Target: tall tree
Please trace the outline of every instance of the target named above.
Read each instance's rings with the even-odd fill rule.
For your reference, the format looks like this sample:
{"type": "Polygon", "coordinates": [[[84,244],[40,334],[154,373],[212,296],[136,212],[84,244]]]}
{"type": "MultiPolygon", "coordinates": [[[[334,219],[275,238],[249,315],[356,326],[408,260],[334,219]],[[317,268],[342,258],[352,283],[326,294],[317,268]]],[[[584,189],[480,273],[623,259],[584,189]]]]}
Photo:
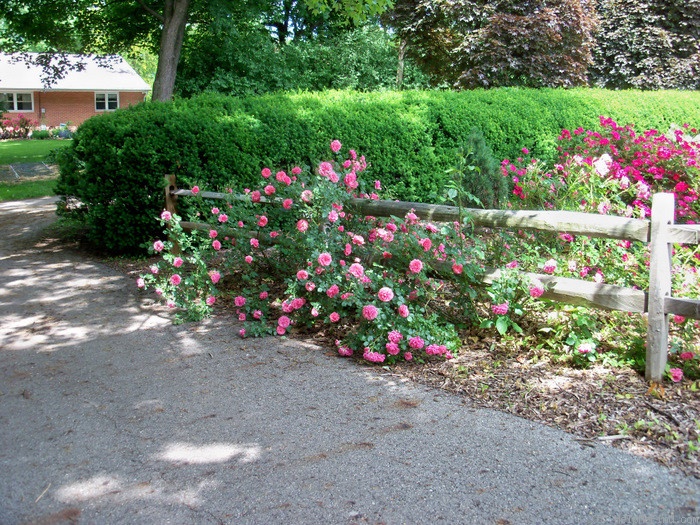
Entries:
{"type": "Polygon", "coordinates": [[[601,20],[601,31],[594,54],[595,59],[592,74],[594,82],[603,87],[623,89],[628,88],[655,89],[700,89],[700,0],[599,0],[598,10],[601,20]]]}
{"type": "MultiPolygon", "coordinates": [[[[247,0],[31,0],[0,0],[0,10],[4,23],[0,27],[0,39],[6,51],[27,50],[28,46],[38,43],[44,44],[49,52],[76,53],[116,53],[126,51],[135,44],[150,45],[157,51],[158,63],[152,96],[154,100],[167,100],[172,97],[178,65],[187,28],[207,21],[212,11],[219,16],[229,16],[247,0]]],[[[320,13],[336,12],[356,21],[378,14],[388,6],[390,0],[345,0],[341,2],[330,0],[305,0],[310,10],[320,13]]],[[[54,65],[53,74],[60,75],[67,65],[54,65]]],[[[48,69],[51,63],[44,58],[44,64],[48,69]]]]}
{"type": "Polygon", "coordinates": [[[523,85],[536,87],[547,86],[573,86],[587,83],[586,71],[590,63],[595,25],[593,7],[585,0],[529,0],[524,2],[516,0],[397,0],[394,9],[386,19],[407,42],[408,53],[421,63],[433,76],[437,83],[446,82],[456,87],[466,88],[523,85]]]}

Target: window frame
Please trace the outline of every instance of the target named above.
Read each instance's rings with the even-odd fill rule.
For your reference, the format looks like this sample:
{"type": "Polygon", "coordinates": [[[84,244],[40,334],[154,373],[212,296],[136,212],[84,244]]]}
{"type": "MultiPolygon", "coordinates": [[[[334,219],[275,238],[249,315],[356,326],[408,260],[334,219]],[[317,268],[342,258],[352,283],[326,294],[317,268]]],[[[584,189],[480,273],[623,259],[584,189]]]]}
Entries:
{"type": "Polygon", "coordinates": [[[120,106],[120,99],[119,92],[107,91],[94,92],[94,104],[95,112],[108,112],[117,110],[120,106]],[[112,108],[109,107],[109,99],[110,95],[116,96],[116,107],[112,108]],[[104,108],[98,108],[98,96],[104,97],[103,104],[104,102],[104,108]]]}
{"type": "MultiPolygon", "coordinates": [[[[34,92],[32,91],[0,91],[0,94],[5,95],[12,95],[11,107],[10,107],[3,111],[9,113],[33,113],[35,109],[34,92]],[[17,95],[30,95],[30,100],[31,108],[27,109],[18,109],[18,104],[20,103],[17,95]]],[[[4,101],[8,103],[11,101],[4,101]]]]}

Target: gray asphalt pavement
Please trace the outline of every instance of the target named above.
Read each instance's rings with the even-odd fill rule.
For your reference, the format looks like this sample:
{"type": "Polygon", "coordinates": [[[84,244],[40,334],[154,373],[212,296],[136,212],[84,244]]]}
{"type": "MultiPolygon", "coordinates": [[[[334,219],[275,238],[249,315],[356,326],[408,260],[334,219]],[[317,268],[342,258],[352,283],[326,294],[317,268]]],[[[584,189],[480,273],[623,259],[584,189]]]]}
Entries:
{"type": "Polygon", "coordinates": [[[604,444],[585,446],[563,432],[495,411],[471,408],[458,397],[401,380],[390,373],[336,357],[331,350],[283,338],[239,339],[237,322],[219,317],[200,324],[172,325],[167,311],[138,291],[131,280],[98,262],[46,239],[42,229],[53,220],[53,205],[48,198],[18,203],[0,203],[0,482],[0,524],[435,524],[503,524],[700,523],[698,504],[700,482],[604,444]]]}

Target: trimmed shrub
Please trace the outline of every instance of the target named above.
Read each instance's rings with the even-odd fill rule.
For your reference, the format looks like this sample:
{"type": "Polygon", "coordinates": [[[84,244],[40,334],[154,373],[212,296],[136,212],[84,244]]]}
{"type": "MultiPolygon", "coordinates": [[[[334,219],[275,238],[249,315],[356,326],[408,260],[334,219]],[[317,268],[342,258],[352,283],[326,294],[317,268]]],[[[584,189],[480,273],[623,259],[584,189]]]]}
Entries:
{"type": "MultiPolygon", "coordinates": [[[[404,201],[434,202],[444,196],[446,185],[474,129],[483,139],[479,155],[484,159],[487,146],[497,160],[519,158],[524,147],[540,159],[553,160],[557,157],[557,138],[562,129],[595,128],[602,114],[623,124],[632,123],[639,129],[656,128],[664,132],[673,124],[700,125],[700,92],[656,92],[503,88],[462,92],[414,91],[367,93],[344,91],[267,95],[242,99],[212,94],[166,103],[150,102],[89,119],[80,127],[71,147],[60,155],[61,172],[57,193],[64,196],[60,210],[68,212],[66,203],[72,195],[83,204],[77,211],[88,226],[90,239],[111,252],[134,251],[160,233],[155,219],[163,208],[164,174],[175,173],[180,187],[199,185],[202,189],[242,191],[256,180],[263,167],[313,166],[325,159],[329,141],[335,138],[366,155],[370,162],[366,177],[381,180],[387,194],[404,201]]],[[[484,189],[491,171],[478,164],[473,154],[481,178],[463,186],[486,203],[499,202],[501,179],[497,172],[489,194],[484,189]]],[[[188,212],[188,199],[180,199],[181,211],[188,212]]]]}

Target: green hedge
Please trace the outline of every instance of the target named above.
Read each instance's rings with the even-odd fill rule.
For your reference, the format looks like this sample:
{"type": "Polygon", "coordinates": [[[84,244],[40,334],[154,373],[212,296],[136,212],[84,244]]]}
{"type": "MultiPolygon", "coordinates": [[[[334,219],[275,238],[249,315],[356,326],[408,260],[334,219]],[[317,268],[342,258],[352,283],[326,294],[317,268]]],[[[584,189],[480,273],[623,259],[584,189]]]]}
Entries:
{"type": "Polygon", "coordinates": [[[671,91],[648,92],[587,89],[570,90],[507,88],[461,92],[421,91],[365,93],[340,91],[268,95],[242,99],[210,94],[168,103],[147,103],[90,119],[79,128],[71,148],[62,155],[58,194],[77,197],[83,204],[79,212],[89,227],[91,239],[112,252],[138,251],[139,246],[161,233],[154,220],[163,205],[163,174],[176,173],[181,188],[197,184],[206,189],[220,189],[229,186],[237,191],[257,183],[261,168],[289,168],[296,164],[314,165],[328,156],[330,140],[335,139],[366,156],[371,166],[365,176],[380,179],[393,196],[402,200],[430,202],[443,192],[447,170],[457,165],[457,149],[474,129],[481,131],[498,160],[517,157],[525,146],[534,155],[551,161],[556,158],[557,137],[562,128],[597,128],[600,115],[612,117],[621,124],[634,123],[638,130],[654,128],[666,131],[672,123],[700,127],[700,93],[671,91]]]}

